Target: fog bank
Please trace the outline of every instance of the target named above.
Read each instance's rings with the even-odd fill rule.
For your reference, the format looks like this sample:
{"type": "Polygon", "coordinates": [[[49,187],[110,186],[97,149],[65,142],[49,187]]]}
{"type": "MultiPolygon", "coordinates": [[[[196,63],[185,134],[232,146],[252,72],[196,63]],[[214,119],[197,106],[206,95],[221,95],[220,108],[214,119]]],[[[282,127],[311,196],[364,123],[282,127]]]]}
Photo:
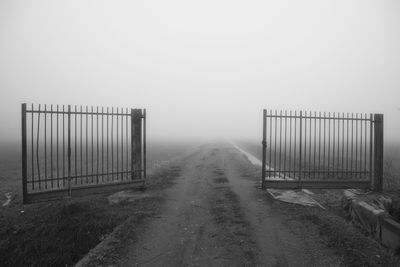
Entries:
{"type": "Polygon", "coordinates": [[[20,136],[20,106],[22,102],[42,104],[69,104],[148,108],[148,133],[150,139],[197,139],[228,138],[261,139],[262,108],[340,112],[385,113],[385,139],[400,140],[400,1],[221,1],[162,1],[158,0],[136,1],[52,1],[48,0],[30,1],[15,1],[5,0],[0,2],[0,119],[1,125],[0,140],[18,140],[20,136]]]}

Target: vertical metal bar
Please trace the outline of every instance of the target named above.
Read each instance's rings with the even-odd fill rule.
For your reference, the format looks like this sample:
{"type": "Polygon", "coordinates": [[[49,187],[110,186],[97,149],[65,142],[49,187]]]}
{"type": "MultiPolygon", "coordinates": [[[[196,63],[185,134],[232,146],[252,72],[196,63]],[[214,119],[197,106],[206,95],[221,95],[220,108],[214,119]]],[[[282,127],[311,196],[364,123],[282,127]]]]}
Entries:
{"type": "Polygon", "coordinates": [[[266,188],[265,181],[266,161],[266,111],[264,108],[263,113],[263,130],[262,149],[262,176],[261,185],[263,190],[267,189],[266,188]]]}
{"type": "Polygon", "coordinates": [[[56,128],[57,126],[56,136],[56,140],[57,146],[56,151],[57,155],[56,159],[57,163],[56,162],[57,174],[57,185],[58,189],[60,186],[59,181],[60,177],[59,172],[59,105],[57,105],[56,109],[57,113],[56,128]]]}
{"type": "Polygon", "coordinates": [[[346,139],[346,178],[350,177],[349,176],[349,136],[350,128],[349,123],[350,117],[348,112],[346,117],[347,119],[346,136],[347,134],[346,139]]]}
{"type": "Polygon", "coordinates": [[[313,112],[309,111],[309,150],[308,167],[308,178],[311,179],[311,165],[312,159],[311,161],[312,143],[312,113],[313,112]]]}
{"type": "Polygon", "coordinates": [[[88,184],[89,176],[89,164],[88,147],[89,142],[88,131],[89,119],[88,112],[89,114],[88,106],[86,106],[86,112],[85,129],[85,150],[86,168],[86,184],[88,184]]]}
{"type": "Polygon", "coordinates": [[[357,178],[361,179],[362,171],[362,157],[363,139],[363,127],[362,113],[360,113],[360,132],[359,149],[360,147],[359,155],[359,159],[357,164],[358,166],[358,168],[357,168],[359,172],[357,176],[360,176],[357,178]]]}
{"type": "Polygon", "coordinates": [[[277,110],[275,110],[275,122],[274,127],[275,131],[274,138],[274,168],[273,166],[274,170],[274,177],[276,177],[276,171],[277,167],[276,162],[276,152],[277,148],[276,150],[277,140],[277,110]]]}
{"type": "Polygon", "coordinates": [[[354,115],[352,112],[351,117],[351,151],[350,168],[350,175],[351,179],[353,175],[353,158],[354,144],[353,140],[354,134],[354,115]]]}
{"type": "MultiPolygon", "coordinates": [[[[326,112],[324,112],[324,120],[323,118],[324,123],[323,132],[324,132],[323,137],[324,138],[323,145],[323,169],[325,172],[326,168],[326,119],[327,121],[326,116],[326,112]]],[[[324,178],[326,178],[326,174],[324,174],[324,178]]]]}
{"type": "MultiPolygon", "coordinates": [[[[123,115],[122,115],[121,116],[121,172],[123,171],[124,153],[124,149],[123,151],[124,144],[124,140],[123,136],[124,132],[123,129],[124,129],[123,125],[124,123],[124,119],[123,115]]],[[[123,180],[123,173],[121,173],[121,180],[123,180]]],[[[123,113],[123,108],[121,108],[121,114],[124,114],[123,113]]]]}
{"type": "Polygon", "coordinates": [[[369,119],[370,127],[370,143],[369,160],[369,173],[371,185],[374,186],[372,185],[373,179],[373,155],[372,157],[373,153],[373,132],[374,126],[373,115],[371,112],[370,117],[370,121],[369,119]]]}
{"type": "Polygon", "coordinates": [[[96,139],[95,145],[96,147],[96,154],[95,152],[96,160],[96,176],[95,174],[96,180],[96,184],[99,184],[99,106],[96,106],[95,113],[95,127],[96,133],[94,138],[96,139]]]}
{"type": "Polygon", "coordinates": [[[50,110],[51,108],[50,119],[50,129],[51,127],[50,135],[50,153],[51,157],[50,159],[51,177],[51,188],[53,188],[53,181],[54,177],[53,172],[53,106],[51,103],[50,110]]]}
{"type": "Polygon", "coordinates": [[[269,169],[269,177],[271,177],[272,173],[272,169],[271,171],[272,165],[272,110],[270,110],[270,117],[268,118],[270,118],[269,122],[270,120],[269,126],[270,124],[269,130],[270,128],[269,135],[269,167],[268,165],[269,169]]]}
{"type": "Polygon", "coordinates": [[[134,134],[135,128],[134,119],[134,111],[135,110],[131,109],[131,178],[133,181],[136,177],[134,169],[135,160],[134,153],[135,153],[134,148],[134,134]]]}
{"type": "Polygon", "coordinates": [[[147,136],[146,138],[147,132],[146,126],[147,124],[147,120],[146,109],[144,109],[143,112],[143,167],[144,179],[146,179],[147,175],[147,136]]]}
{"type": "MultiPolygon", "coordinates": [[[[125,148],[126,154],[126,161],[125,171],[128,171],[129,167],[129,148],[128,132],[129,124],[129,115],[128,117],[129,111],[127,107],[125,110],[126,117],[126,125],[125,129],[126,133],[126,139],[125,137],[126,143],[126,150],[125,148]]],[[[129,174],[127,173],[126,172],[125,179],[129,179],[129,174]]]]}
{"type": "Polygon", "coordinates": [[[94,113],[93,106],[91,106],[91,181],[93,184],[94,180],[94,146],[94,113]]]}
{"type": "Polygon", "coordinates": [[[340,169],[339,165],[340,161],[340,120],[341,122],[340,118],[340,114],[338,111],[337,116],[337,165],[336,170],[337,174],[339,173],[340,169]]]}
{"type": "MultiPolygon", "coordinates": [[[[319,112],[319,118],[318,125],[319,129],[318,134],[319,135],[318,140],[318,170],[321,171],[321,112],[319,112]]],[[[321,176],[321,173],[318,174],[321,176]]]]}
{"type": "Polygon", "coordinates": [[[341,165],[342,177],[346,176],[344,174],[343,176],[344,166],[344,146],[345,140],[344,142],[345,135],[345,131],[344,133],[345,127],[345,115],[346,114],[342,113],[342,146],[341,165]]]}
{"type": "Polygon", "coordinates": [[[327,159],[328,163],[327,172],[328,178],[330,178],[330,148],[331,132],[331,115],[329,111],[328,116],[328,161],[327,159]]]}
{"type": "Polygon", "coordinates": [[[356,135],[355,142],[355,173],[356,171],[355,176],[357,176],[358,166],[358,145],[359,147],[358,140],[358,113],[356,113],[356,118],[355,125],[356,129],[355,134],[356,135]]]}
{"type": "Polygon", "coordinates": [[[284,171],[284,175],[286,178],[287,172],[286,166],[287,152],[287,110],[285,110],[285,125],[284,129],[285,127],[284,136],[284,165],[283,169],[284,171]]]}
{"type": "Polygon", "coordinates": [[[106,161],[107,168],[106,166],[107,174],[107,182],[109,179],[109,107],[107,107],[107,111],[106,124],[106,155],[107,157],[106,161]]]}
{"type": "Polygon", "coordinates": [[[101,156],[102,154],[101,158],[102,174],[103,174],[101,178],[104,183],[104,106],[102,106],[101,113],[102,113],[101,118],[101,156]]]}
{"type": "Polygon", "coordinates": [[[40,109],[41,105],[39,103],[38,112],[38,121],[37,119],[38,124],[37,131],[37,138],[36,153],[37,165],[38,181],[39,185],[39,189],[41,189],[41,177],[40,172],[39,155],[39,149],[40,125],[40,109]]]}
{"type": "Polygon", "coordinates": [[[300,111],[300,123],[299,121],[300,126],[299,130],[300,134],[299,141],[299,178],[298,180],[299,184],[299,188],[301,185],[301,178],[302,166],[302,111],[300,111]]]}
{"type": "Polygon", "coordinates": [[[295,109],[294,117],[295,115],[294,122],[294,148],[293,165],[293,177],[296,178],[296,161],[297,153],[296,155],[297,145],[297,116],[297,112],[295,109]]]}
{"type": "Polygon", "coordinates": [[[282,110],[280,110],[279,125],[280,125],[279,128],[279,161],[278,176],[282,175],[281,174],[282,169],[281,166],[281,161],[282,149],[281,151],[282,143],[282,110]]]}
{"type": "Polygon", "coordinates": [[[315,176],[317,175],[316,168],[316,145],[317,137],[316,139],[317,134],[316,130],[317,126],[317,119],[316,112],[314,112],[314,120],[313,118],[314,124],[314,138],[313,136],[314,142],[314,148],[313,157],[313,161],[314,169],[313,167],[314,175],[314,179],[318,178],[315,176]]]}
{"type": "Polygon", "coordinates": [[[336,118],[335,118],[336,116],[334,111],[333,116],[333,132],[332,149],[333,150],[332,157],[332,170],[334,173],[335,169],[335,141],[336,137],[335,139],[336,131],[335,132],[336,124],[336,118]]]}
{"type": "Polygon", "coordinates": [[[71,195],[71,107],[72,106],[68,105],[68,112],[67,116],[68,126],[67,144],[68,162],[68,193],[70,197],[71,195]]]}
{"type": "Polygon", "coordinates": [[[360,165],[359,169],[360,171],[359,176],[360,174],[359,179],[362,179],[363,177],[363,155],[364,141],[365,135],[364,128],[364,124],[365,122],[363,118],[363,113],[360,113],[360,165]]]}
{"type": "Polygon", "coordinates": [[[364,138],[364,170],[365,174],[364,175],[366,179],[367,166],[367,137],[368,133],[367,128],[367,115],[365,112],[364,117],[364,133],[365,131],[364,138]]]}
{"type": "Polygon", "coordinates": [[[62,121],[63,126],[62,130],[63,134],[62,135],[63,143],[62,147],[63,147],[62,151],[63,151],[63,183],[63,187],[65,187],[65,179],[66,175],[65,168],[65,107],[63,104],[62,109],[63,113],[62,114],[62,121]]]}
{"type": "Polygon", "coordinates": [[[83,108],[81,104],[80,109],[80,172],[81,176],[80,181],[81,185],[83,182],[83,173],[84,175],[83,168],[83,128],[83,108]]]}
{"type": "Polygon", "coordinates": [[[290,177],[291,173],[291,164],[292,152],[291,154],[292,150],[292,110],[290,110],[289,115],[290,115],[289,120],[289,160],[288,164],[289,166],[288,177],[290,177]]]}
{"type": "MultiPolygon", "coordinates": [[[[111,173],[115,172],[114,171],[114,140],[113,136],[114,128],[113,126],[114,122],[113,123],[114,117],[114,111],[113,113],[114,108],[112,106],[111,111],[111,138],[110,142],[111,150],[111,173]]],[[[114,180],[114,176],[115,175],[111,174],[111,180],[114,180]]]]}
{"type": "Polygon", "coordinates": [[[21,111],[22,141],[21,139],[22,147],[22,183],[23,203],[26,204],[27,202],[27,175],[28,177],[27,164],[28,159],[27,152],[27,112],[26,103],[21,104],[21,111]]]}
{"type": "Polygon", "coordinates": [[[48,181],[47,172],[47,106],[45,103],[44,108],[44,160],[45,164],[44,169],[44,177],[45,185],[44,183],[46,190],[47,188],[47,179],[48,181]]]}
{"type": "MultiPolygon", "coordinates": [[[[119,115],[118,117],[119,110],[117,106],[116,111],[116,169],[117,173],[119,170],[119,131],[118,133],[119,127],[119,115]]],[[[116,176],[118,180],[119,176],[118,173],[116,176]]]]}
{"type": "Polygon", "coordinates": [[[306,163],[307,159],[307,111],[305,111],[304,118],[304,146],[303,144],[304,150],[304,156],[302,162],[304,164],[304,168],[302,167],[303,178],[305,179],[306,177],[306,171],[307,165],[306,167],[307,161],[306,163]]]}
{"type": "Polygon", "coordinates": [[[75,109],[74,124],[74,163],[75,175],[74,180],[75,178],[75,184],[77,184],[77,106],[75,105],[74,111],[75,109]]]}
{"type": "Polygon", "coordinates": [[[81,177],[80,182],[82,185],[83,181],[83,173],[84,175],[83,168],[83,128],[83,108],[81,104],[80,109],[80,143],[80,171],[81,177]]]}
{"type": "Polygon", "coordinates": [[[32,180],[32,189],[36,188],[35,187],[35,180],[34,173],[35,175],[34,168],[35,170],[34,165],[34,115],[33,111],[34,107],[32,103],[31,108],[31,144],[31,166],[32,172],[31,170],[32,180]]]}

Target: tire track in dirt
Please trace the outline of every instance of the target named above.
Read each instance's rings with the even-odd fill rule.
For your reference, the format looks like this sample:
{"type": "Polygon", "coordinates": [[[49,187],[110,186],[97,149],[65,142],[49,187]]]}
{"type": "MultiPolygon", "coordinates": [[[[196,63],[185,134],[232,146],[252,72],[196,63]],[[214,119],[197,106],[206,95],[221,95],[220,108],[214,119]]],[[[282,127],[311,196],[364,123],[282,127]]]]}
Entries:
{"type": "Polygon", "coordinates": [[[179,164],[182,171],[180,176],[176,180],[176,184],[165,191],[166,201],[162,214],[159,218],[154,218],[124,250],[124,254],[116,265],[121,266],[340,266],[340,260],[330,251],[322,247],[317,238],[304,238],[285,226],[285,218],[272,209],[270,200],[261,191],[256,188],[257,178],[253,167],[241,154],[228,144],[210,144],[198,148],[194,153],[187,157],[179,164]]]}
{"type": "Polygon", "coordinates": [[[181,163],[182,172],[180,177],[176,179],[176,185],[166,191],[167,199],[161,218],[155,218],[127,250],[126,257],[117,265],[125,266],[255,266],[257,256],[254,240],[237,197],[230,188],[228,178],[219,166],[214,164],[220,155],[218,148],[206,146],[195,152],[181,163]]]}
{"type": "Polygon", "coordinates": [[[260,250],[259,256],[263,266],[344,266],[342,258],[335,254],[334,250],[326,248],[315,227],[297,222],[292,223],[288,228],[288,218],[278,211],[273,208],[270,200],[265,193],[259,188],[260,184],[259,180],[261,175],[261,170],[250,163],[245,156],[233,147],[227,144],[221,144],[221,164],[230,178],[232,190],[239,196],[239,200],[246,217],[250,222],[255,233],[257,245],[260,250]]]}
{"type": "Polygon", "coordinates": [[[242,266],[254,266],[257,260],[256,249],[256,244],[251,232],[250,225],[246,220],[237,196],[230,188],[228,179],[224,171],[214,164],[213,171],[217,178],[213,178],[214,184],[213,192],[209,198],[209,202],[211,209],[211,214],[215,223],[221,227],[217,237],[220,244],[223,245],[220,252],[220,256],[228,259],[235,255],[239,256],[239,260],[235,263],[242,266]]]}

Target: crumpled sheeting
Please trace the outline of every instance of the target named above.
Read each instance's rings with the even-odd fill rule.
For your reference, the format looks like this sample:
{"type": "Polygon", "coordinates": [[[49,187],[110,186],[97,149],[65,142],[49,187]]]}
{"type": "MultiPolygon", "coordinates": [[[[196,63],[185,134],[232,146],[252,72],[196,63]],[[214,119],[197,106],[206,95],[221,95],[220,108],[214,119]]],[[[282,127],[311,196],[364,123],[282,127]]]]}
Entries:
{"type": "MultiPolygon", "coordinates": [[[[308,206],[319,207],[323,209],[325,209],[322,205],[310,196],[314,194],[310,191],[306,189],[298,190],[294,190],[272,189],[267,189],[267,190],[273,198],[284,202],[303,205],[304,206],[308,206]]],[[[294,179],[286,176],[275,176],[273,177],[268,177],[268,179],[273,180],[292,180],[294,179]]]]}
{"type": "Polygon", "coordinates": [[[323,209],[325,209],[322,205],[312,198],[307,192],[295,190],[291,190],[271,189],[267,189],[267,191],[273,198],[284,202],[303,205],[304,206],[308,206],[319,207],[323,209]]]}
{"type": "Polygon", "coordinates": [[[11,203],[12,197],[12,193],[10,192],[8,192],[4,194],[6,198],[6,200],[2,205],[3,207],[7,206],[11,203]]]}
{"type": "MultiPolygon", "coordinates": [[[[314,193],[306,189],[302,189],[301,191],[293,190],[269,189],[267,190],[273,198],[284,202],[302,205],[307,206],[322,207],[320,208],[325,209],[324,207],[310,196],[314,193]]],[[[262,162],[258,159],[232,142],[231,143],[234,147],[242,153],[245,154],[248,159],[253,165],[257,165],[261,166],[262,162]]],[[[274,180],[292,180],[294,179],[283,174],[278,172],[276,176],[272,177],[268,177],[268,179],[274,180]]],[[[266,168],[270,170],[274,170],[273,168],[267,165],[266,168]]]]}
{"type": "Polygon", "coordinates": [[[390,207],[392,203],[391,198],[382,194],[377,193],[368,191],[358,190],[345,190],[343,198],[342,203],[343,208],[349,212],[352,221],[358,223],[364,227],[370,234],[375,235],[379,232],[379,222],[380,218],[385,217],[390,217],[389,212],[390,207]]]}
{"type": "Polygon", "coordinates": [[[120,191],[108,196],[108,200],[109,204],[117,204],[121,202],[133,202],[139,199],[150,197],[150,195],[146,193],[129,191],[120,191]]]}

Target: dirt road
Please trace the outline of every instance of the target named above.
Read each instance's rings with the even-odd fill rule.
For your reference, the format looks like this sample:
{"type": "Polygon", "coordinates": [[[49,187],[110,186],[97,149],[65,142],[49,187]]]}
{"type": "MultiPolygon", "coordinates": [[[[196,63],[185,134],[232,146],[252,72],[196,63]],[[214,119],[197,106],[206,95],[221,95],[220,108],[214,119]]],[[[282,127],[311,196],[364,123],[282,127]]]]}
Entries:
{"type": "Polygon", "coordinates": [[[181,175],[176,179],[176,184],[167,190],[167,200],[161,216],[153,219],[150,222],[126,250],[126,255],[120,259],[119,266],[342,266],[341,259],[331,250],[325,247],[315,229],[298,225],[292,222],[288,223],[288,219],[272,206],[270,198],[258,188],[259,174],[254,166],[250,164],[244,155],[227,143],[216,143],[199,147],[194,153],[182,160],[180,164],[182,169],[181,175]]]}

